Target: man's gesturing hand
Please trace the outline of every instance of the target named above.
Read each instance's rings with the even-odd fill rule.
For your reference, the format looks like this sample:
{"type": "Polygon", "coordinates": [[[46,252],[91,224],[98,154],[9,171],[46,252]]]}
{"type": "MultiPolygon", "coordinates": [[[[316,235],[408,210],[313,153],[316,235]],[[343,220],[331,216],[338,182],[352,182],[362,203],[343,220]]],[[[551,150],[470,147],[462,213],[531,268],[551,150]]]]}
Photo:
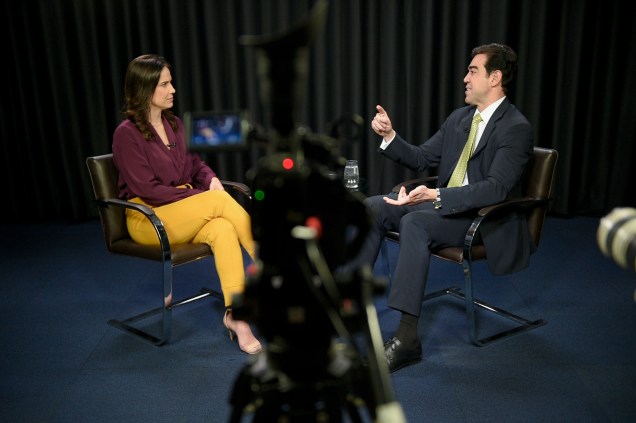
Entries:
{"type": "Polygon", "coordinates": [[[437,197],[436,189],[430,189],[424,185],[420,185],[412,190],[408,195],[406,192],[406,188],[401,186],[398,196],[397,200],[392,199],[388,197],[383,197],[384,201],[389,204],[394,205],[415,205],[427,201],[432,201],[437,197]]]}
{"type": "Polygon", "coordinates": [[[373,130],[379,135],[387,140],[391,140],[394,136],[394,132],[392,126],[391,121],[388,115],[381,105],[377,105],[376,108],[377,112],[371,124],[373,130]]]}

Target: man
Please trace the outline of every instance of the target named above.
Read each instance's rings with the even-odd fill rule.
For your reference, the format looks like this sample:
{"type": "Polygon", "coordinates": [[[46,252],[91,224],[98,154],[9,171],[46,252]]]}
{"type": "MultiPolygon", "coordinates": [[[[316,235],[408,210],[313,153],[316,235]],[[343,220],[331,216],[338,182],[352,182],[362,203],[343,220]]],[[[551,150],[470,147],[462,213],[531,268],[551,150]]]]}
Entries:
{"type": "MultiPolygon", "coordinates": [[[[397,195],[371,197],[367,201],[373,220],[372,228],[356,260],[356,264],[374,264],[386,230],[400,231],[400,249],[388,299],[388,306],[401,312],[402,316],[395,336],[385,343],[385,355],[391,372],[421,360],[422,350],[417,328],[428,272],[431,250],[446,246],[462,246],[466,232],[479,208],[501,202],[510,197],[520,196],[519,182],[533,151],[533,136],[531,124],[507,99],[506,90],[515,76],[518,55],[509,47],[498,43],[475,47],[464,81],[466,86],[465,101],[468,105],[452,112],[435,135],[419,146],[409,144],[396,133],[387,112],[379,105],[371,127],[383,139],[379,149],[381,154],[410,169],[419,172],[432,167],[438,167],[438,189],[419,186],[407,192],[403,186],[397,195]]],[[[526,267],[534,250],[524,218],[518,217],[482,227],[483,241],[489,257],[490,270],[495,274],[506,274],[526,267]]]]}

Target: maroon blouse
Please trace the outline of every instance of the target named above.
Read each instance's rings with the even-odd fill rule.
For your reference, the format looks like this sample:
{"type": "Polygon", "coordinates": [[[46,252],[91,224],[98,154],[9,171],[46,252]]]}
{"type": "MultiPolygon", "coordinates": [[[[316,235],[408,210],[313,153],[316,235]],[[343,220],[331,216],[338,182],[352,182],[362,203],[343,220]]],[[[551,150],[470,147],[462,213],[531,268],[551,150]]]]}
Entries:
{"type": "Polygon", "coordinates": [[[163,124],[170,143],[176,143],[176,147],[169,148],[165,146],[153,127],[154,139],[146,140],[131,120],[124,120],[116,129],[113,136],[113,153],[114,163],[119,171],[119,195],[123,200],[138,197],[151,206],[159,206],[171,203],[208,190],[211,181],[215,174],[196,154],[191,153],[186,150],[183,122],[177,118],[178,129],[174,132],[167,120],[163,118],[163,124]],[[176,188],[186,184],[192,185],[193,189],[176,188]]]}

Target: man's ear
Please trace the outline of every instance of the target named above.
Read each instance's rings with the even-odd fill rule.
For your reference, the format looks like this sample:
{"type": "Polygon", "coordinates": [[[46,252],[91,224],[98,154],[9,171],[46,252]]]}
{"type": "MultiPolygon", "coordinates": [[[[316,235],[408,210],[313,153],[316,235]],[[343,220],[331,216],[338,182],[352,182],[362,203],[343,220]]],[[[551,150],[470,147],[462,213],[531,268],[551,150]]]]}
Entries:
{"type": "Polygon", "coordinates": [[[494,87],[502,83],[502,72],[499,70],[495,70],[490,74],[489,78],[491,86],[492,87],[494,87]]]}

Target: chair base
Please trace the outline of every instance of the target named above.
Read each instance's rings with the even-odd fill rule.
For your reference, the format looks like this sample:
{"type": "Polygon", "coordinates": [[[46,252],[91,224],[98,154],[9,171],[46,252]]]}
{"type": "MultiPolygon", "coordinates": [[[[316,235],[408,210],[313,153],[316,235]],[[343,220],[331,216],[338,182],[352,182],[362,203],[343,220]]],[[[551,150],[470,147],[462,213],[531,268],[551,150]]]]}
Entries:
{"type": "Polygon", "coordinates": [[[447,295],[460,299],[466,304],[466,312],[468,317],[469,331],[471,342],[478,346],[486,346],[496,341],[504,339],[514,335],[520,334],[545,325],[547,321],[540,319],[532,321],[497,307],[474,298],[472,302],[467,300],[465,295],[459,287],[450,287],[428,294],[424,297],[424,301],[447,295]],[[489,336],[480,338],[478,334],[477,320],[475,310],[475,306],[499,316],[515,322],[518,325],[511,328],[494,334],[489,336]]]}
{"type": "Polygon", "coordinates": [[[123,320],[111,319],[107,323],[125,332],[133,335],[156,346],[160,346],[165,344],[169,341],[171,333],[171,312],[174,308],[208,297],[214,297],[223,300],[223,295],[218,291],[202,287],[199,293],[175,302],[169,307],[158,307],[136,315],[123,320]],[[163,312],[163,329],[161,337],[158,337],[138,328],[131,324],[158,314],[163,312]]]}

